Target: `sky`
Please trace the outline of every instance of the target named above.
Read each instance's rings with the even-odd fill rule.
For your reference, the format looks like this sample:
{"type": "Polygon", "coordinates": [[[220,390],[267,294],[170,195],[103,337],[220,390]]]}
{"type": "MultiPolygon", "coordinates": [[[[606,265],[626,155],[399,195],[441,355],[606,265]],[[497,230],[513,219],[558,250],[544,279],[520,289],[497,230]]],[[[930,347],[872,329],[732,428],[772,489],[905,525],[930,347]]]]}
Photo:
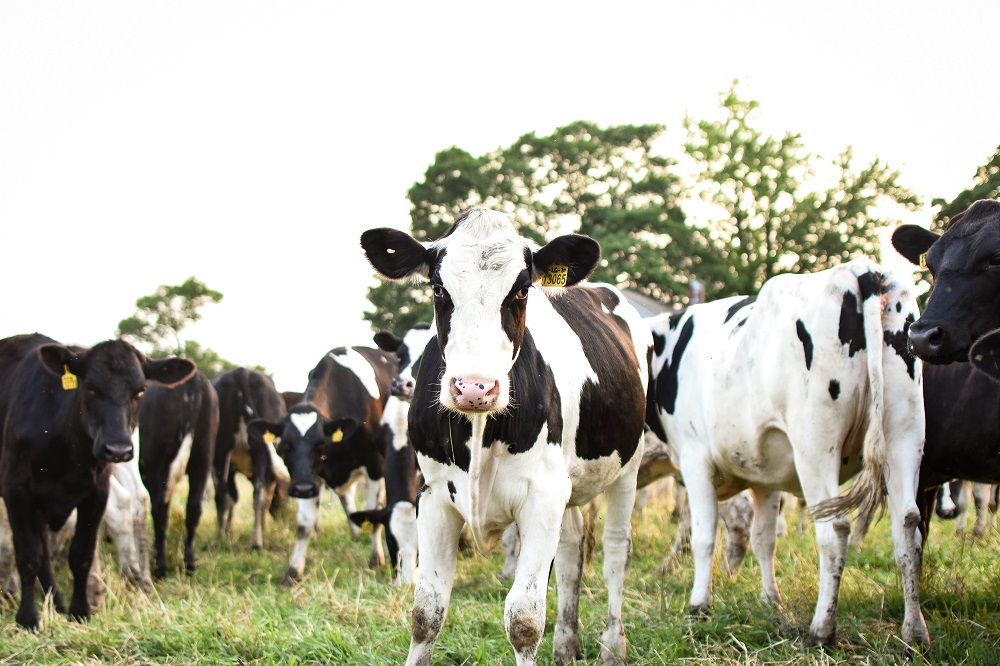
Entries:
{"type": "MultiPolygon", "coordinates": [[[[951,197],[966,187],[1000,142],[1000,86],[991,83],[1000,3],[972,2],[614,2],[187,2],[9,0],[0,4],[0,266],[0,336],[39,331],[64,343],[88,345],[113,337],[119,321],[135,312],[135,299],[194,276],[225,296],[182,334],[237,363],[267,367],[280,390],[304,390],[309,370],[334,346],[372,343],[365,293],[377,280],[357,243],[362,230],[378,226],[409,227],[407,193],[441,150],[455,145],[477,155],[507,145],[526,132],[546,133],[581,118],[601,125],[659,123],[678,131],[685,114],[701,119],[717,112],[720,94],[739,78],[741,94],[761,102],[756,125],[770,133],[798,132],[808,150],[830,159],[850,144],[859,167],[877,156],[902,173],[901,182],[924,198],[951,197]]],[[[906,220],[926,224],[934,211],[928,206],[906,220]]]]}

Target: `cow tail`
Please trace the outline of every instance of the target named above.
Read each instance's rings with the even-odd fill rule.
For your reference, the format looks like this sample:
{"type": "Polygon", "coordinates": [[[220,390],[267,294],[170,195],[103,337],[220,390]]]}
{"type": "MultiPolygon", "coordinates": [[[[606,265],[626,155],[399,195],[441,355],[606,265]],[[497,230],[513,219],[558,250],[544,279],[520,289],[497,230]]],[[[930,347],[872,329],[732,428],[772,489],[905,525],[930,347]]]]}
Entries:
{"type": "Polygon", "coordinates": [[[882,296],[885,280],[884,275],[878,274],[879,279],[875,284],[871,284],[872,271],[859,276],[859,286],[865,334],[869,399],[867,403],[867,427],[862,451],[863,468],[846,494],[818,503],[812,510],[814,520],[828,519],[839,513],[856,508],[858,512],[856,522],[859,529],[867,529],[873,518],[877,519],[885,509],[887,492],[884,476],[887,456],[887,447],[883,422],[884,408],[884,387],[883,354],[884,346],[883,301],[882,296]]]}

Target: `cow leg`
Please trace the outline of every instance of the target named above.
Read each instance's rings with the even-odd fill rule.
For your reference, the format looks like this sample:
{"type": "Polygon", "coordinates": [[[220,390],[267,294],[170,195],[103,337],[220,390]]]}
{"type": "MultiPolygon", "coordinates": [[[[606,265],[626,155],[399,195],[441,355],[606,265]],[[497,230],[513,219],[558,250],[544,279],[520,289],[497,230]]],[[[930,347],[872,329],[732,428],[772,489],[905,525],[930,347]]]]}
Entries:
{"type": "Polygon", "coordinates": [[[348,515],[348,525],[352,537],[359,538],[362,533],[359,527],[349,520],[349,516],[357,511],[355,500],[356,487],[359,479],[345,485],[337,490],[337,494],[346,517],[348,515]]]}
{"type": "Polygon", "coordinates": [[[235,512],[235,505],[239,498],[239,494],[236,479],[236,470],[231,468],[229,474],[227,482],[228,494],[230,500],[226,509],[224,530],[226,536],[231,535],[235,512]]]}
{"type": "Polygon", "coordinates": [[[601,659],[603,665],[616,664],[625,660],[627,643],[621,616],[625,580],[630,564],[632,553],[631,526],[631,513],[635,502],[636,480],[643,443],[640,439],[637,453],[623,470],[622,475],[604,490],[606,511],[604,532],[602,541],[604,553],[604,575],[608,591],[608,616],[601,642],[601,659]]]}
{"type": "Polygon", "coordinates": [[[11,587],[14,580],[14,567],[15,557],[13,543],[13,536],[7,515],[5,502],[0,498],[0,593],[12,596],[16,591],[11,587]]]}
{"type": "Polygon", "coordinates": [[[570,663],[583,656],[579,639],[579,599],[583,560],[584,538],[584,520],[579,507],[568,507],[563,515],[560,538],[556,554],[555,565],[558,595],[558,608],[553,641],[553,650],[556,663],[560,665],[570,663]]]}
{"type": "Polygon", "coordinates": [[[685,483],[691,520],[691,542],[695,567],[695,573],[689,605],[689,614],[696,616],[706,614],[711,604],[712,569],[719,510],[716,490],[711,480],[711,472],[702,465],[695,464],[685,465],[682,461],[682,467],[685,471],[685,483]]]}
{"type": "MultiPolygon", "coordinates": [[[[371,550],[369,560],[369,567],[377,569],[385,566],[385,557],[382,544],[383,524],[377,521],[373,526],[371,537],[371,550]]],[[[366,478],[367,484],[366,510],[372,511],[377,509],[380,503],[384,498],[384,479],[378,479],[366,478]]]]}
{"type": "Polygon", "coordinates": [[[270,487],[263,480],[262,475],[255,475],[255,479],[253,485],[253,500],[254,522],[251,535],[251,550],[259,550],[263,549],[263,534],[264,524],[266,519],[265,515],[269,506],[273,485],[273,481],[270,487]]]}
{"type": "MultiPolygon", "coordinates": [[[[192,470],[194,460],[189,460],[188,471],[189,490],[186,507],[185,518],[186,533],[184,554],[185,570],[188,575],[192,575],[196,569],[196,554],[194,544],[197,530],[202,514],[202,503],[208,479],[208,473],[207,469],[197,467],[192,470]]],[[[207,460],[203,466],[207,466],[207,460]]]]}
{"type": "Polygon", "coordinates": [[[215,497],[217,524],[217,531],[220,538],[227,536],[226,527],[226,516],[229,511],[232,500],[229,494],[227,479],[229,475],[229,458],[227,457],[223,465],[216,464],[213,468],[213,479],[215,491],[215,497]]]}
{"type": "Polygon", "coordinates": [[[149,569],[149,561],[147,527],[147,515],[150,510],[150,495],[141,481],[137,460],[115,464],[109,483],[109,499],[104,515],[106,529],[116,546],[120,572],[126,579],[149,592],[152,588],[149,569]]]}
{"type": "Polygon", "coordinates": [[[734,578],[738,575],[746,555],[747,548],[750,541],[750,533],[755,514],[752,503],[747,493],[740,493],[729,500],[720,504],[719,511],[724,527],[726,540],[726,559],[730,574],[734,578]]]}
{"type": "Polygon", "coordinates": [[[286,573],[284,577],[279,584],[283,586],[289,586],[295,581],[300,579],[303,574],[308,544],[318,520],[320,505],[320,496],[318,495],[314,498],[300,498],[298,502],[298,522],[296,532],[296,540],[286,573]]]}
{"type": "Polygon", "coordinates": [[[989,503],[991,485],[982,483],[972,483],[972,495],[976,512],[976,517],[973,529],[973,535],[977,537],[982,537],[986,532],[988,525],[989,503]]]}
{"type": "MultiPolygon", "coordinates": [[[[38,626],[38,614],[35,601],[36,582],[43,568],[43,558],[46,553],[45,530],[39,518],[35,513],[31,499],[19,493],[9,493],[6,498],[8,517],[11,529],[17,571],[20,579],[21,597],[19,608],[15,618],[18,625],[30,630],[35,630],[38,626]]],[[[58,609],[63,603],[57,589],[53,589],[53,600],[58,609]]]]}
{"type": "Polygon", "coordinates": [[[685,507],[679,516],[679,520],[674,542],[670,551],[663,559],[657,571],[663,573],[671,571],[674,569],[680,558],[691,550],[691,514],[685,502],[685,507]]]}
{"type": "Polygon", "coordinates": [[[420,496],[417,523],[421,575],[417,579],[414,591],[414,601],[411,616],[411,639],[406,666],[430,666],[435,641],[445,621],[456,570],[459,537],[465,521],[451,503],[447,489],[442,488],[443,492],[435,492],[434,488],[426,487],[420,496]]]}
{"type": "Polygon", "coordinates": [[[515,574],[520,546],[520,540],[518,528],[516,523],[512,523],[503,533],[501,540],[504,550],[504,562],[501,573],[501,578],[505,579],[509,579],[515,574]]]}
{"type": "Polygon", "coordinates": [[[73,593],[69,609],[69,616],[77,620],[86,620],[90,614],[90,606],[87,596],[88,581],[96,552],[98,531],[108,500],[107,494],[98,490],[77,507],[77,527],[70,547],[69,562],[73,577],[73,593]]]}
{"type": "Polygon", "coordinates": [[[754,510],[754,515],[751,527],[751,546],[759,564],[762,586],[761,597],[762,601],[780,604],[781,600],[775,579],[774,562],[777,541],[776,524],[782,492],[778,490],[767,490],[755,488],[751,490],[754,510]]]}
{"type": "Polygon", "coordinates": [[[155,488],[151,497],[153,526],[154,530],[154,568],[153,575],[159,581],[167,575],[167,564],[165,550],[166,535],[169,517],[169,504],[164,497],[161,488],[155,488]]]}

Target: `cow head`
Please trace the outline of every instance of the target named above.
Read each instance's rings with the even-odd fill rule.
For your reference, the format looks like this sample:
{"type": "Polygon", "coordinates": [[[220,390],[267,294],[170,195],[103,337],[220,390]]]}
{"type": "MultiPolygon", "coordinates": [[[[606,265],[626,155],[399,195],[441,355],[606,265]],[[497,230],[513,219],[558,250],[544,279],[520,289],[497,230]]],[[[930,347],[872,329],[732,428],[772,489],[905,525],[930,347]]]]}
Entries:
{"type": "Polygon", "coordinates": [[[496,413],[505,410],[510,401],[509,374],[523,342],[528,299],[541,286],[570,286],[588,277],[600,258],[600,246],[593,239],[579,235],[562,236],[541,247],[518,235],[507,214],[475,208],[459,219],[440,240],[421,243],[402,231],[386,228],[368,230],[361,236],[361,244],[372,266],[384,277],[396,280],[428,279],[434,292],[435,324],[445,367],[441,382],[440,405],[468,415],[496,413]]]}
{"type": "Polygon", "coordinates": [[[397,582],[407,584],[415,582],[417,571],[417,557],[418,547],[416,507],[413,503],[401,500],[383,508],[352,513],[348,518],[356,525],[365,529],[366,523],[369,527],[379,524],[383,526],[390,563],[398,572],[397,582]]]}
{"type": "Polygon", "coordinates": [[[81,424],[91,439],[93,456],[102,463],[123,462],[133,459],[134,454],[133,438],[138,422],[139,406],[147,381],[155,381],[169,387],[182,383],[191,377],[197,369],[191,360],[180,358],[151,360],[122,339],[100,342],[91,349],[76,349],[53,343],[40,346],[37,353],[42,364],[50,373],[63,377],[63,390],[73,391],[81,424]]]}
{"type": "Polygon", "coordinates": [[[412,400],[416,383],[415,378],[420,359],[424,349],[434,334],[429,324],[425,323],[417,323],[401,339],[388,332],[375,333],[374,340],[380,349],[397,354],[400,369],[399,374],[392,380],[391,395],[408,402],[412,400]]]}
{"type": "Polygon", "coordinates": [[[347,482],[353,470],[358,468],[348,441],[361,425],[351,417],[328,420],[310,405],[298,405],[280,421],[275,422],[262,419],[254,419],[247,425],[249,436],[275,443],[277,454],[285,461],[290,477],[288,496],[299,498],[312,498],[319,494],[320,482],[324,477],[334,488],[347,482]]]}
{"type": "Polygon", "coordinates": [[[913,353],[930,363],[948,363],[970,359],[970,347],[987,333],[1000,328],[1000,201],[980,200],[953,219],[944,234],[939,235],[916,225],[905,225],[896,229],[892,237],[893,246],[912,263],[927,266],[934,279],[934,288],[923,314],[909,329],[909,346],[913,353]]]}

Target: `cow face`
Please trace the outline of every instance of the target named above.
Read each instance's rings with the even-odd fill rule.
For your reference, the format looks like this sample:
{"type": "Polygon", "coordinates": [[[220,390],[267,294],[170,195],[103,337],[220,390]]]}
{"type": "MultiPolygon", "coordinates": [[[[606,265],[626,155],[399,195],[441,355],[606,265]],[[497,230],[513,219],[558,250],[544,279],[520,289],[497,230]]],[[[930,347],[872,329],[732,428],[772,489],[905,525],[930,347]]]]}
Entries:
{"type": "Polygon", "coordinates": [[[915,264],[926,265],[934,279],[934,288],[923,315],[909,327],[909,346],[912,352],[928,362],[945,363],[968,360],[971,344],[987,333],[1000,327],[1000,202],[981,200],[954,218],[944,234],[939,235],[914,225],[902,225],[893,233],[892,243],[901,254],[915,264]]]}
{"type": "Polygon", "coordinates": [[[415,378],[423,350],[434,334],[429,324],[423,323],[418,323],[406,333],[402,340],[389,332],[377,332],[374,338],[377,345],[383,350],[395,353],[399,360],[400,373],[392,380],[391,395],[407,402],[411,401],[416,384],[415,378]]]}
{"type": "Polygon", "coordinates": [[[346,483],[352,471],[358,467],[348,441],[361,425],[351,417],[328,420],[311,407],[298,406],[277,423],[257,418],[248,424],[248,435],[267,441],[273,439],[278,454],[286,464],[290,477],[288,495],[297,498],[313,498],[319,494],[321,480],[325,479],[333,488],[346,483]]]}
{"type": "Polygon", "coordinates": [[[92,455],[102,463],[130,461],[134,455],[133,436],[137,426],[140,402],[147,380],[173,386],[184,382],[194,374],[196,367],[190,360],[179,358],[151,360],[122,340],[100,342],[89,350],[74,350],[58,344],[46,344],[38,348],[39,359],[48,371],[62,377],[64,390],[73,391],[81,424],[92,441],[92,455]]]}
{"type": "Polygon", "coordinates": [[[518,235],[507,215],[483,209],[474,209],[458,220],[441,239],[424,244],[395,229],[377,229],[366,231],[360,240],[370,262],[383,276],[392,279],[427,278],[433,289],[437,337],[445,362],[440,391],[440,405],[467,414],[490,414],[504,410],[510,402],[508,374],[516,359],[523,340],[529,295],[540,286],[571,286],[590,275],[601,255],[597,241],[581,235],[560,236],[542,248],[518,235]]]}

